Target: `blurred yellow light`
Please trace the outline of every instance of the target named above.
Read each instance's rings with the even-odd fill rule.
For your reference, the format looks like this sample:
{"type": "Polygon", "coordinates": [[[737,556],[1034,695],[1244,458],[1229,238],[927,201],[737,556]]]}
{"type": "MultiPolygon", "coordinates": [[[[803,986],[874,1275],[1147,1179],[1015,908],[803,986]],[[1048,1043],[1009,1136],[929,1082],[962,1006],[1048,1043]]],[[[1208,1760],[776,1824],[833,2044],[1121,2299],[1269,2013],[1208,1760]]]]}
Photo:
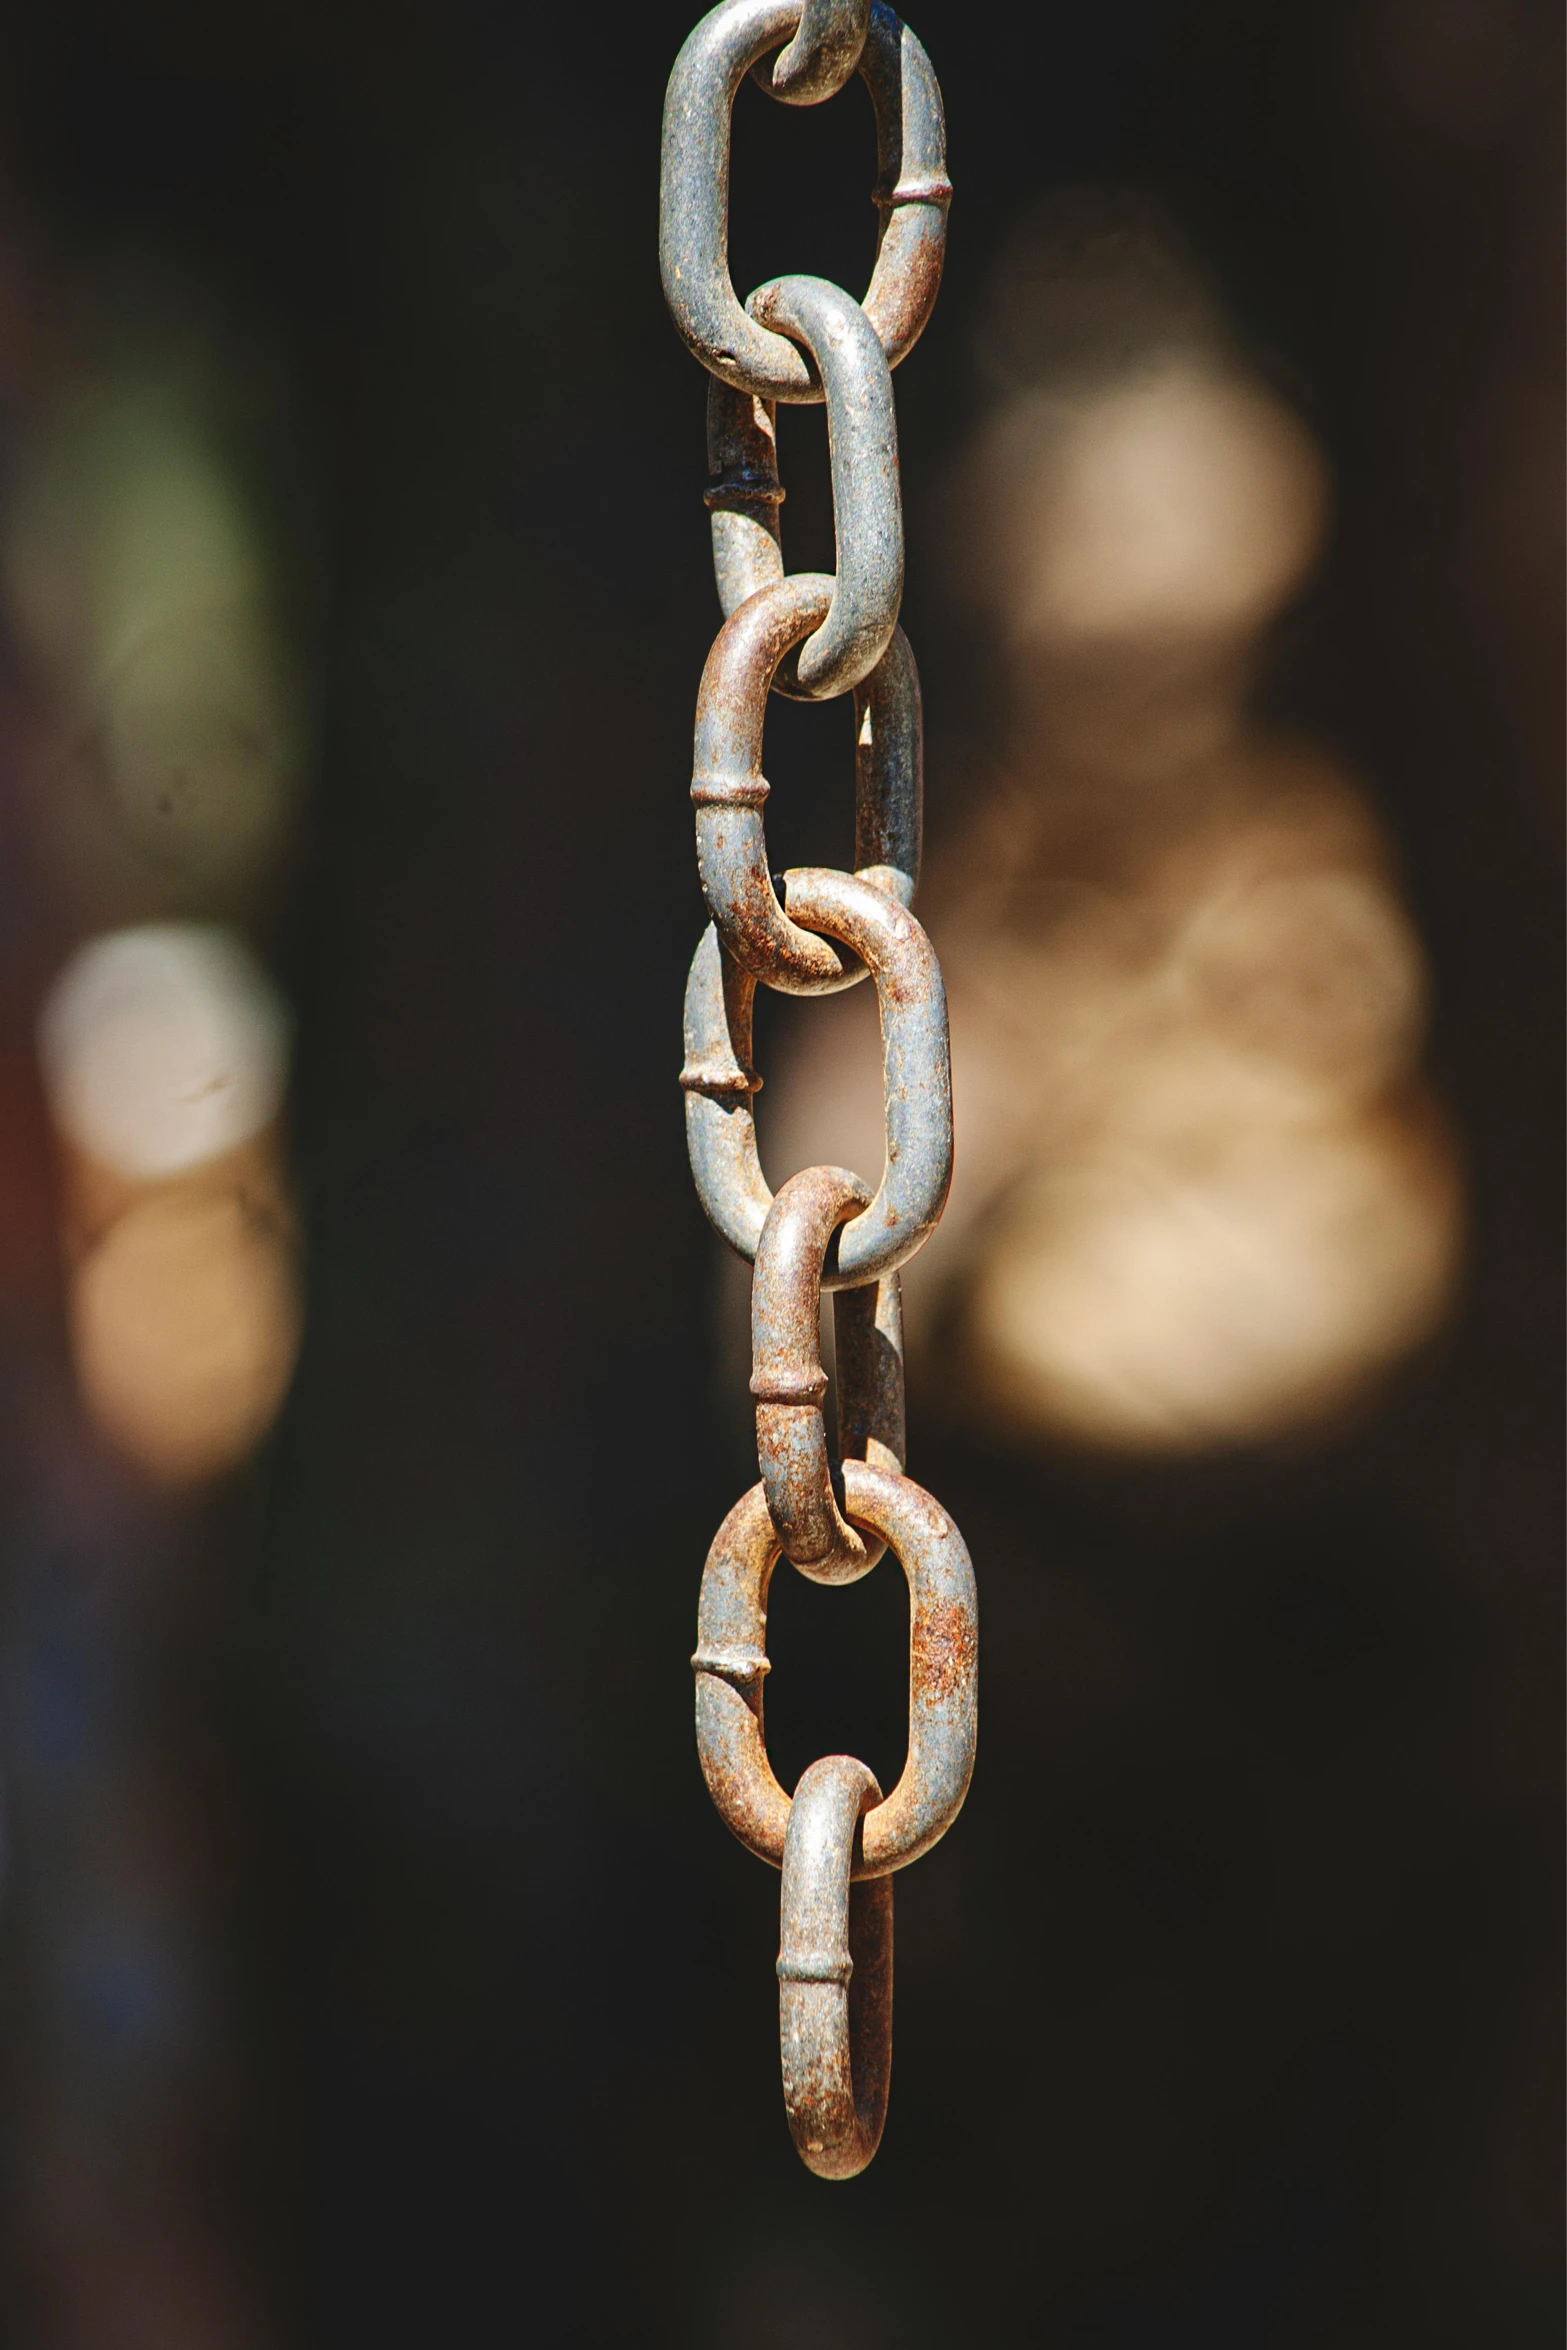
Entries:
{"type": "Polygon", "coordinates": [[[146,1197],[117,1220],[72,1275],[69,1298],[70,1330],[79,1385],[88,1412],[108,1440],[155,1482],[181,1487],[210,1477],[242,1461],[266,1432],[284,1396],[297,1350],[301,1310],[293,1256],[286,1235],[236,1192],[213,1194],[173,1187],[146,1197]]]}
{"type": "Polygon", "coordinates": [[[967,1327],[983,1405],[1014,1426],[1036,1427],[1085,1445],[1143,1452],[1184,1452],[1265,1440],[1325,1416],[1436,1327],[1449,1300],[1459,1205],[1450,1159],[1391,1119],[1323,1126],[1211,1130],[1203,1164],[1189,1166],[1124,1149],[1037,1176],[1016,1193],[981,1262],[968,1303],[967,1327]]]}

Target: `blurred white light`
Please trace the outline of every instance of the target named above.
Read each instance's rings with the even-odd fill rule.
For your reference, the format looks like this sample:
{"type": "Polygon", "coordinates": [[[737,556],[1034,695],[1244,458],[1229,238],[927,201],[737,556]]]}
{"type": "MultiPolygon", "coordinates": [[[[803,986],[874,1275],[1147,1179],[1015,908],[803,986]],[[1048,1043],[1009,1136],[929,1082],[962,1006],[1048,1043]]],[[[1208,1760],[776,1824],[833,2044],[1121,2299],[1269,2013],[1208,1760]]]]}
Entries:
{"type": "Polygon", "coordinates": [[[229,1152],[272,1123],[282,1105],[290,1028],[281,996],[242,939],[229,929],[167,922],[106,934],[83,947],[67,966],[45,1002],[39,1024],[40,1055],[53,1116],[61,1133],[90,1158],[126,1177],[146,1179],[173,1175],[229,1152]]]}

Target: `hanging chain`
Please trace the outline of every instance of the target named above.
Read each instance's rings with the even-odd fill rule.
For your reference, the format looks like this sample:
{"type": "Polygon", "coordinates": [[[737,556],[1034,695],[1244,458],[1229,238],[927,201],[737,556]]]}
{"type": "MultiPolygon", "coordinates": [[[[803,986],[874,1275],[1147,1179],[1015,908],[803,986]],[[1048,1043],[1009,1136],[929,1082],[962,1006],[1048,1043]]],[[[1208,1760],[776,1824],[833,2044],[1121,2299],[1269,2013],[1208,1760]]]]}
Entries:
{"type": "Polygon", "coordinates": [[[711,1223],[753,1268],[751,1380],[761,1478],[725,1518],[702,1573],[695,1668],[698,1753],[713,1802],[739,1841],[781,1871],[780,2034],[786,2113],[798,2152],[819,2176],[852,2177],[873,2158],[885,2116],[891,2058],[892,1873],[928,1851],[962,1807],[975,1752],[977,1607],[972,1568],[961,1536],[933,1499],[906,1477],[900,1270],[935,1229],[951,1183],[952,1135],[947,1015],[940,966],[911,908],[921,851],[922,739],[918,672],[898,622],[905,563],[891,372],[923,331],[940,281],[949,197],[940,93],[922,45],[882,0],[724,0],[689,35],[670,77],[664,114],[660,243],[663,291],[683,339],[709,372],[707,501],[723,624],[700,681],[692,788],[700,878],[711,922],[693,960],[685,1001],[687,1137],[694,1180],[711,1223]],[[745,73],[785,104],[813,104],[836,93],[857,69],[869,88],[878,129],[880,248],[863,304],[814,276],[780,277],[738,304],[726,262],[731,103],[745,73]],[[910,1588],[909,1734],[905,1769],[889,1797],[859,1760],[832,1755],[807,1768],[790,1800],[772,1773],[762,1732],[767,1590],[781,1555],[818,1583],[853,1582],[892,1548],[910,1588]],[[841,991],[870,975],[878,995],[887,1158],[875,1195],[847,1169],[812,1167],[770,1193],[756,1150],[751,1049],[755,985],[803,996],[841,991]],[[809,700],[855,696],[855,872],[799,868],[774,879],[763,830],[762,728],[771,691],[809,700]],[[825,405],[832,477],[836,573],[784,575],[774,414],[777,401],[825,405]],[[836,1447],[828,1441],[818,1334],[822,1291],[834,1292],[836,1447]]]}

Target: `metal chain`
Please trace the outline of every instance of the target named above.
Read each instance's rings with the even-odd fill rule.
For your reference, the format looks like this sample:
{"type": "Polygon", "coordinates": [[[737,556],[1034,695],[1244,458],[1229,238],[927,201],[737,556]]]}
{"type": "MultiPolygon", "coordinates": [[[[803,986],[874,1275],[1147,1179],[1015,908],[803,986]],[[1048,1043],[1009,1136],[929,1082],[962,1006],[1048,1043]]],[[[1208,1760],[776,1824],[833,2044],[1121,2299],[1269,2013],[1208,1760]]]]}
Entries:
{"type": "Polygon", "coordinates": [[[709,372],[707,493],[722,626],[700,681],[692,788],[701,883],[711,921],[692,963],[684,1009],[689,1161],[704,1209],[723,1238],[752,1265],[752,1379],[761,1478],[724,1520],[703,1569],[695,1656],[697,1748],[713,1803],[739,1841],[781,1871],[780,2040],[786,2112],[798,2152],[818,2176],[852,2177],[874,2156],[885,2118],[892,2047],[892,1873],[927,1852],[958,1814],[972,1773],[977,1721],[977,1607],[972,1565],[956,1527],[906,1475],[900,1270],[935,1229],[951,1183],[952,1133],[947,1011],[939,963],[911,909],[921,852],[922,736],[918,671],[898,621],[905,560],[891,374],[926,324],[940,280],[948,200],[941,95],[921,44],[882,0],[723,0],[685,41],[667,86],[659,245],[665,297],[684,341],[709,372]],[[790,1800],[772,1773],[762,1729],[767,1587],[781,1555],[816,1582],[854,1582],[892,1548],[910,1585],[908,1760],[890,1796],[854,1757],[830,1756],[809,1766],[790,1800]],[[730,117],[744,75],[787,104],[817,104],[859,70],[878,125],[880,248],[863,304],[817,277],[780,277],[737,302],[727,262],[730,117]],[[887,1160],[876,1192],[844,1168],[812,1167],[772,1193],[760,1168],[753,1118],[752,1015],[757,982],[788,994],[827,995],[869,977],[877,988],[887,1160]],[[774,879],[766,851],[761,741],[770,693],[821,701],[853,690],[856,725],[855,872],[799,868],[774,879]],[[775,427],[776,401],[824,404],[832,469],[836,574],[784,574],[775,427]],[[836,1445],[829,1444],[818,1328],[823,1290],[834,1292],[836,1445]]]}

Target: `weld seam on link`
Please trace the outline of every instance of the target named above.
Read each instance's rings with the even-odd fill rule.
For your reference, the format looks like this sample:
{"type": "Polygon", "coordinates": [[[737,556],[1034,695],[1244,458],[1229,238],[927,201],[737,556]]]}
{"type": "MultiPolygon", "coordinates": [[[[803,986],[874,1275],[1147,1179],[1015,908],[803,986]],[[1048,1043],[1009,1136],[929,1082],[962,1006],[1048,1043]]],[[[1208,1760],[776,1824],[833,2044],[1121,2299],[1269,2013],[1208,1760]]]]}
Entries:
{"type": "Polygon", "coordinates": [[[854,1971],[852,1959],[846,1953],[840,1958],[829,1952],[812,1953],[808,1952],[778,1957],[775,1970],[780,1981],[833,1983],[847,1985],[854,1971]]]}
{"type": "Polygon", "coordinates": [[[711,1673],[732,1681],[751,1681],[771,1670],[770,1660],[761,1652],[699,1648],[692,1656],[691,1663],[694,1670],[700,1673],[711,1673]]]}

